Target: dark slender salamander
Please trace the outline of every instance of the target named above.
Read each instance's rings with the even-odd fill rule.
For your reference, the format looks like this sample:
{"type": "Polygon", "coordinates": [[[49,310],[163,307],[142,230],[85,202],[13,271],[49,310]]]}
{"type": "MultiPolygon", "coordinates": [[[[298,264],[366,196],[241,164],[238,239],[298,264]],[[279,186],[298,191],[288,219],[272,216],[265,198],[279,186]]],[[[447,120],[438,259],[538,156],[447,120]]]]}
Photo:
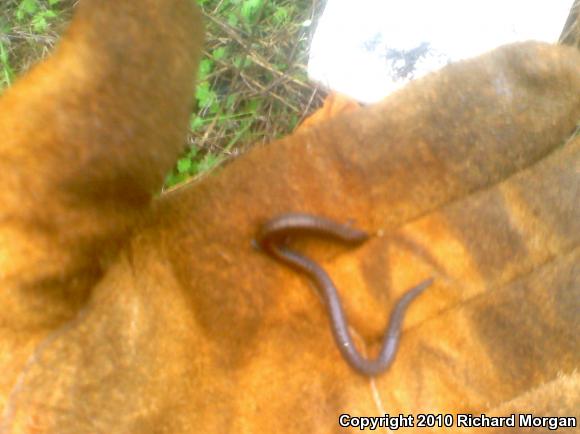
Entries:
{"type": "Polygon", "coordinates": [[[381,349],[376,359],[370,360],[360,355],[355,346],[349,331],[346,317],[336,287],[326,272],[317,264],[308,258],[287,248],[284,240],[291,235],[309,234],[329,236],[345,243],[355,245],[363,242],[368,239],[368,234],[360,230],[336,223],[324,218],[306,214],[288,213],[277,217],[264,224],[259,230],[256,240],[259,246],[267,253],[279,261],[308,276],[316,285],[325,301],[334,338],[342,355],[354,370],[365,376],[375,376],[385,371],[391,364],[396,353],[400,336],[400,329],[406,309],[412,301],[428,287],[432,284],[433,279],[428,279],[406,292],[397,302],[384,335],[381,349]]]}

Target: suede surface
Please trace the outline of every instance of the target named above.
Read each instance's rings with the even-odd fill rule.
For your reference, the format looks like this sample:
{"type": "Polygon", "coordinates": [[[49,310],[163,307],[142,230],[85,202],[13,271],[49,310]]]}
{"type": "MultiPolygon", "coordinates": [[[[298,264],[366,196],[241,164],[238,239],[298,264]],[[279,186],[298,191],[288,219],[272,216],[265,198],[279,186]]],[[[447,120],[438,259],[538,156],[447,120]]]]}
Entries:
{"type": "MultiPolygon", "coordinates": [[[[56,53],[21,79],[0,98],[0,333],[0,433],[339,433],[339,415],[377,416],[420,413],[533,414],[539,416],[580,416],[580,272],[580,136],[574,132],[580,115],[580,52],[574,48],[529,42],[506,46],[417,80],[379,104],[339,115],[252,151],[220,170],[160,196],[153,195],[178,154],[186,128],[203,29],[191,2],[179,0],[84,0],[56,53]],[[309,282],[256,250],[251,243],[260,224],[283,212],[306,212],[353,224],[373,237],[355,250],[316,238],[291,239],[292,246],[321,263],[336,282],[360,350],[374,355],[394,302],[409,288],[431,276],[435,283],[407,310],[398,355],[389,371],[371,380],[357,374],[342,360],[332,338],[323,304],[309,282]]],[[[436,432],[440,429],[414,427],[406,432],[436,432]]],[[[536,432],[517,427],[508,432],[536,432]]]]}

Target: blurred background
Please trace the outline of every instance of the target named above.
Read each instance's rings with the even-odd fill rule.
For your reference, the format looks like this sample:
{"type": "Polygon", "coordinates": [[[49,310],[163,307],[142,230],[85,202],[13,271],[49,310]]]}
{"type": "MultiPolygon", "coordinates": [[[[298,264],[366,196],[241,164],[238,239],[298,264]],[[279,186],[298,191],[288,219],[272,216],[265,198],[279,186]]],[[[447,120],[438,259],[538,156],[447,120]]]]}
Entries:
{"type": "MultiPolygon", "coordinates": [[[[207,37],[199,72],[195,109],[191,117],[186,149],[166,181],[166,188],[201,175],[243,153],[250,147],[287,135],[310,114],[321,106],[330,87],[363,102],[376,101],[409,81],[454,60],[478,54],[502,43],[529,38],[579,45],[578,13],[580,0],[514,0],[505,2],[408,0],[197,0],[205,17],[207,37]]],[[[51,51],[70,18],[78,0],[0,0],[0,93],[10,86],[18,76],[51,51]]]]}

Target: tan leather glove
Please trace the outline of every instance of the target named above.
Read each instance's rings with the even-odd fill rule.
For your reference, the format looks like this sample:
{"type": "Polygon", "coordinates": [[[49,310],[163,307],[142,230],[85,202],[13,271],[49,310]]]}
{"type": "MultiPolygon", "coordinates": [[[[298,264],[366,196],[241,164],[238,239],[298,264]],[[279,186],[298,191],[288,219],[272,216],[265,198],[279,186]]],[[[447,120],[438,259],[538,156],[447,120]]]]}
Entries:
{"type": "MultiPolygon", "coordinates": [[[[139,110],[143,100],[130,104],[130,96],[111,93],[96,101],[93,70],[80,66],[88,84],[35,105],[36,85],[59,89],[59,82],[37,78],[25,79],[0,102],[0,127],[22,148],[0,147],[1,181],[23,179],[39,171],[29,187],[12,181],[10,198],[0,202],[2,252],[35,251],[28,264],[49,263],[40,273],[33,265],[27,274],[25,256],[0,256],[8,277],[0,333],[4,412],[0,432],[87,433],[223,432],[340,433],[339,416],[412,415],[416,426],[407,432],[431,432],[439,428],[418,428],[419,414],[490,414],[531,413],[537,416],[580,416],[579,275],[580,209],[578,205],[580,139],[573,134],[580,115],[580,53],[571,48],[529,43],[504,47],[473,60],[455,64],[406,87],[380,104],[343,115],[251,152],[201,181],[184,186],[147,204],[145,199],[160,179],[142,184],[149,167],[130,164],[132,154],[167,158],[161,137],[174,137],[169,123],[159,123],[139,110]],[[337,284],[359,348],[371,356],[376,350],[394,302],[407,289],[430,276],[435,283],[408,308],[397,358],[387,372],[371,380],[356,373],[342,360],[331,335],[324,307],[310,283],[251,246],[259,225],[275,215],[287,212],[307,212],[354,224],[374,235],[354,251],[324,240],[299,238],[292,245],[323,265],[337,284]],[[34,124],[59,118],[61,123],[42,123],[44,134],[34,142],[14,126],[26,107],[34,124]],[[49,231],[37,223],[47,216],[76,224],[70,231],[64,223],[49,231]],[[99,123],[94,111],[109,113],[115,108],[118,115],[99,123]],[[76,138],[98,135],[104,137],[91,147],[76,138]],[[125,121],[138,131],[147,131],[132,143],[125,121]],[[79,164],[91,170],[62,170],[79,164]],[[18,208],[18,197],[28,206],[18,208]]],[[[178,93],[160,99],[165,80],[147,89],[160,114],[187,106],[178,93]]],[[[78,53],[52,64],[49,77],[66,81],[66,65],[78,61],[78,53]]],[[[112,87],[139,86],[137,69],[134,76],[107,75],[112,87]]],[[[171,68],[180,77],[195,67],[177,62],[171,68]]],[[[71,47],[80,33],[69,33],[71,47]]],[[[186,87],[184,77],[174,88],[186,87]]]]}

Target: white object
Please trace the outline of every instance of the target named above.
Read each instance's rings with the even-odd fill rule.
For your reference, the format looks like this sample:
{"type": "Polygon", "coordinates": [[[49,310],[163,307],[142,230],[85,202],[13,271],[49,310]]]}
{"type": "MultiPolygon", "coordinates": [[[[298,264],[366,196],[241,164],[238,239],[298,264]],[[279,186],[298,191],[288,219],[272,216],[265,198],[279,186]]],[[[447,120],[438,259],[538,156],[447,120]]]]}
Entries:
{"type": "Polygon", "coordinates": [[[475,56],[507,43],[532,39],[549,42],[557,42],[574,0],[358,0],[327,0],[327,5],[320,20],[311,45],[308,71],[310,78],[326,87],[346,94],[362,102],[372,102],[377,101],[412,80],[454,61],[475,56]]]}

